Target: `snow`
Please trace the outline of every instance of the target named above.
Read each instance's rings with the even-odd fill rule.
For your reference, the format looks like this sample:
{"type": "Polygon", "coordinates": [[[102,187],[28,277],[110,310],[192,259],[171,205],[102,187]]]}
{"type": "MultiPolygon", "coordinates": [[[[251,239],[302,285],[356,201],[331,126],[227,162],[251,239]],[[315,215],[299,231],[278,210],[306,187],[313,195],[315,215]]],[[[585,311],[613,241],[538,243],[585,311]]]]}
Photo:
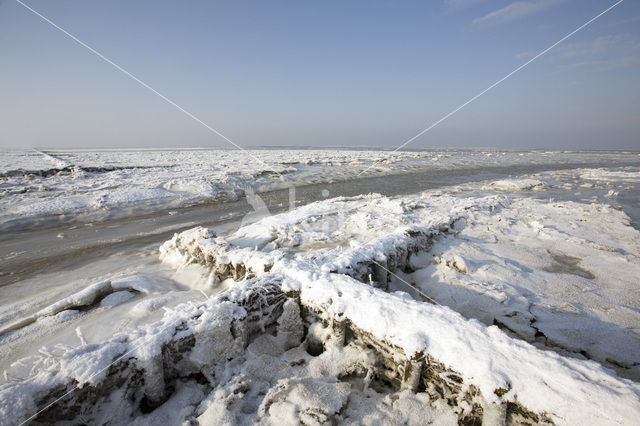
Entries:
{"type": "MultiPolygon", "coordinates": [[[[288,213],[270,217],[241,229],[224,241],[217,241],[213,246],[238,246],[237,253],[244,253],[252,245],[279,252],[272,257],[272,270],[291,278],[283,282],[284,290],[300,292],[301,304],[322,311],[331,320],[345,320],[379,340],[391,342],[410,358],[420,352],[428,353],[470,379],[490,402],[497,402],[496,389],[506,389],[529,409],[579,421],[597,418],[627,422],[632,418],[616,417],[617,413],[637,406],[638,385],[618,379],[595,362],[563,357],[547,350],[541,351],[520,340],[511,338],[498,328],[467,320],[445,307],[407,301],[402,295],[383,293],[372,287],[331,271],[343,272],[368,258],[383,259],[392,247],[406,247],[406,225],[419,223],[436,235],[442,234],[442,229],[464,219],[464,227],[437,240],[432,251],[444,251],[435,262],[443,268],[465,278],[469,284],[460,284],[451,275],[443,280],[445,288],[465,285],[480,295],[474,298],[457,291],[455,307],[473,318],[473,306],[478,300],[481,306],[475,308],[510,325],[509,317],[526,314],[528,333],[544,330],[555,345],[586,345],[588,354],[604,363],[608,359],[631,366],[638,351],[638,336],[628,328],[640,322],[636,311],[623,308],[619,315],[612,311],[621,301],[616,295],[631,292],[639,272],[640,236],[624,213],[604,205],[488,197],[477,199],[446,197],[391,200],[376,195],[315,203],[288,213]],[[548,271],[547,260],[558,263],[583,258],[598,272],[595,278],[575,264],[572,271],[548,271]],[[595,299],[571,290],[577,285],[565,276],[566,272],[584,281],[600,278],[597,285],[601,292],[595,299]],[[339,247],[314,256],[305,237],[315,241],[330,240],[339,247]],[[582,306],[581,316],[568,311],[563,315],[549,303],[582,306]],[[369,228],[364,241],[347,217],[358,216],[357,222],[369,228]],[[533,268],[527,269],[516,261],[537,250],[543,253],[527,261],[533,268]],[[606,272],[621,262],[627,267],[612,280],[606,272]],[[561,324],[567,337],[555,336],[550,324],[561,324]],[[531,328],[530,299],[541,301],[533,303],[537,329],[531,328]],[[393,216],[405,226],[394,231],[393,216]],[[363,221],[359,215],[372,213],[378,214],[363,221]],[[348,240],[351,248],[340,247],[340,240],[348,240]],[[323,214],[329,218],[328,225],[317,218],[323,214]],[[484,245],[477,244],[480,235],[489,241],[484,245]],[[477,283],[476,271],[487,283],[477,283]],[[376,237],[381,228],[388,232],[382,237],[376,237]],[[523,277],[515,284],[510,284],[515,276],[523,277]],[[467,360],[470,353],[474,353],[474,363],[467,360]],[[604,224],[609,233],[599,232],[604,224]],[[596,324],[605,316],[607,323],[596,324]],[[324,264],[318,259],[333,259],[324,264]]],[[[210,236],[204,228],[187,232],[190,246],[206,247],[205,253],[212,251],[210,236]]]]}
{"type": "Polygon", "coordinates": [[[131,276],[114,280],[95,283],[36,312],[32,315],[23,317],[16,322],[7,325],[0,329],[0,334],[4,334],[10,331],[22,328],[32,323],[41,318],[55,315],[66,310],[77,308],[85,308],[99,303],[103,306],[114,306],[120,304],[133,297],[139,292],[148,293],[154,291],[154,285],[143,277],[135,276],[131,276]],[[119,290],[131,290],[129,291],[117,291],[119,290]]]}
{"type": "Polygon", "coordinates": [[[604,205],[569,202],[548,203],[532,200],[520,200],[493,214],[475,215],[459,235],[440,240],[431,251],[432,256],[419,271],[404,278],[416,283],[434,299],[487,324],[499,323],[529,341],[539,341],[599,360],[613,368],[623,366],[624,374],[637,380],[640,376],[636,354],[640,352],[640,339],[634,330],[640,320],[640,315],[631,307],[640,304],[636,288],[636,278],[640,272],[639,256],[640,234],[629,225],[629,220],[624,213],[604,205]]]}
{"type": "Polygon", "coordinates": [[[112,307],[123,303],[136,296],[134,293],[127,291],[118,291],[111,294],[102,299],[100,303],[100,307],[112,307]]]}
{"type": "Polygon", "coordinates": [[[507,191],[519,191],[530,190],[539,191],[544,189],[544,182],[536,179],[512,179],[508,180],[502,180],[491,182],[491,184],[482,188],[486,190],[507,191]]]}
{"type": "MultiPolygon", "coordinates": [[[[259,192],[316,183],[342,181],[358,177],[361,173],[370,176],[429,170],[435,172],[467,168],[502,167],[525,165],[561,165],[571,162],[600,164],[604,161],[622,165],[637,160],[637,156],[613,152],[545,152],[537,151],[429,150],[417,152],[385,152],[366,150],[226,150],[196,149],[182,150],[4,151],[0,152],[0,226],[7,230],[22,228],[44,217],[64,221],[69,219],[88,221],[127,216],[210,201],[233,199],[243,195],[248,188],[259,192]]],[[[497,182],[494,189],[501,189],[497,182]]]]}
{"type": "Polygon", "coordinates": [[[616,171],[601,169],[590,169],[581,174],[582,179],[601,181],[610,182],[620,181],[625,182],[640,182],[640,172],[620,171],[616,171]]]}
{"type": "MultiPolygon", "coordinates": [[[[510,390],[505,396],[515,398],[527,408],[535,411],[552,413],[572,423],[596,419],[625,421],[625,416],[616,413],[638,409],[639,386],[626,381],[621,381],[595,363],[563,358],[547,351],[540,351],[525,343],[508,337],[496,327],[486,327],[475,321],[469,321],[447,308],[409,302],[394,295],[383,296],[364,285],[351,282],[329,287],[321,281],[302,289],[303,302],[311,305],[328,304],[331,299],[338,309],[327,309],[335,317],[342,317],[381,340],[389,341],[402,348],[408,356],[424,351],[464,375],[465,379],[479,387],[486,399],[497,403],[499,399],[494,391],[501,388],[510,390]],[[341,300],[357,300],[359,303],[340,303],[341,300]],[[470,363],[470,353],[474,359],[470,363]]],[[[632,417],[626,417],[628,423],[632,417]]]]}
{"type": "MultiPolygon", "coordinates": [[[[5,383],[0,386],[0,417],[9,423],[25,421],[67,389],[71,392],[37,420],[52,420],[68,409],[70,422],[149,424],[161,422],[290,424],[335,422],[348,424],[493,422],[575,424],[634,424],[640,413],[639,311],[640,241],[633,198],[640,173],[636,167],[541,172],[527,176],[456,185],[419,194],[390,197],[372,194],[323,200],[276,215],[270,215],[231,231],[198,227],[174,235],[156,251],[163,265],[143,259],[147,266],[91,275],[95,279],[1,290],[12,300],[0,307],[3,347],[17,347],[29,334],[50,333],[65,339],[51,339],[5,369],[5,383]],[[165,275],[150,271],[165,267],[165,275]]],[[[226,188],[209,184],[201,169],[208,169],[212,157],[237,167],[245,160],[228,151],[197,151],[178,154],[184,163],[166,161],[174,152],[133,152],[118,159],[110,152],[71,152],[38,154],[51,167],[81,167],[77,173],[53,178],[82,180],[115,172],[134,180],[141,170],[123,168],[135,163],[172,172],[150,188],[133,187],[132,191],[156,191],[158,206],[180,192],[176,205],[239,190],[238,180],[226,188]],[[113,171],[89,172],[97,164],[104,164],[109,157],[113,171]]],[[[303,180],[321,178],[312,167],[337,167],[336,176],[346,176],[373,164],[414,170],[428,159],[430,165],[507,163],[564,162],[569,154],[496,152],[400,153],[301,151],[294,164],[278,150],[264,155],[280,171],[303,180]]],[[[259,177],[264,188],[278,180],[269,172],[259,177]]],[[[128,202],[114,198],[101,208],[120,208],[128,202]]],[[[625,155],[606,154],[621,162],[625,155]]]]}
{"type": "MultiPolygon", "coordinates": [[[[487,227],[484,237],[502,250],[502,269],[484,279],[490,281],[479,293],[496,302],[484,302],[483,307],[494,308],[493,303],[512,314],[532,292],[539,297],[552,297],[556,291],[564,296],[558,303],[580,302],[597,312],[583,313],[578,322],[598,314],[602,301],[573,300],[574,295],[558,287],[564,283],[563,275],[550,282],[545,288],[536,288],[537,278],[518,283],[519,287],[499,285],[518,275],[503,267],[518,253],[518,244],[523,244],[522,251],[551,247],[555,250],[591,257],[591,267],[604,272],[620,261],[630,264],[629,270],[617,276],[617,282],[600,282],[600,288],[615,292],[625,285],[629,290],[636,276],[639,236],[624,213],[604,205],[549,202],[527,199],[513,200],[493,196],[477,199],[446,197],[391,200],[376,195],[315,203],[285,214],[270,217],[241,229],[224,241],[211,242],[212,234],[201,228],[185,233],[186,246],[197,246],[208,254],[217,246],[246,254],[245,245],[258,245],[272,254],[273,271],[284,275],[283,289],[298,292],[302,305],[322,311],[327,320],[348,320],[352,325],[384,342],[390,342],[410,358],[421,352],[427,353],[461,374],[480,389],[485,399],[496,404],[500,398],[514,398],[530,410],[546,413],[570,423],[591,420],[630,422],[634,416],[621,415],[638,409],[638,385],[618,378],[595,362],[565,357],[510,337],[498,328],[467,319],[447,307],[414,302],[397,293],[389,294],[331,270],[342,271],[368,258],[382,259],[395,247],[406,247],[407,224],[420,225],[440,237],[433,251],[462,241],[462,246],[487,227]],[[317,255],[310,254],[305,237],[317,241],[330,239],[339,247],[317,255]],[[368,232],[359,234],[348,217],[352,215],[370,214],[367,222],[359,218],[353,221],[369,227],[368,232]],[[443,228],[460,222],[465,224],[448,235],[442,236],[443,228]],[[495,239],[511,236],[512,244],[500,248],[495,239]],[[340,247],[340,240],[348,240],[351,248],[340,247]],[[317,218],[324,215],[330,219],[328,225],[317,218]],[[395,231],[394,219],[404,226],[395,231]],[[508,390],[501,397],[495,393],[498,389],[508,390]],[[325,266],[318,259],[334,259],[325,266]],[[604,223],[608,234],[598,232],[604,223]],[[619,250],[607,249],[615,243],[619,250]],[[469,362],[469,354],[473,354],[474,362],[469,362]],[[387,231],[383,236],[377,236],[383,229],[387,231]],[[230,249],[234,241],[239,247],[230,249]]],[[[491,269],[481,255],[493,254],[476,244],[477,253],[467,250],[457,253],[442,253],[452,260],[438,262],[464,276],[491,269]]],[[[557,317],[557,311],[540,309],[535,312],[542,327],[547,321],[574,328],[572,344],[586,343],[576,339],[575,332],[598,333],[598,329],[581,330],[576,322],[557,317]]],[[[632,334],[614,339],[616,346],[605,343],[617,357],[636,353],[637,337],[632,334]]],[[[626,326],[609,317],[614,326],[603,328],[603,334],[626,326]]],[[[604,362],[609,354],[598,354],[599,344],[588,350],[604,362]]],[[[463,300],[454,306],[465,312],[465,304],[463,300]]],[[[545,274],[544,264],[533,265],[545,274]]],[[[638,318],[631,317],[629,322],[638,324],[638,318]]]]}

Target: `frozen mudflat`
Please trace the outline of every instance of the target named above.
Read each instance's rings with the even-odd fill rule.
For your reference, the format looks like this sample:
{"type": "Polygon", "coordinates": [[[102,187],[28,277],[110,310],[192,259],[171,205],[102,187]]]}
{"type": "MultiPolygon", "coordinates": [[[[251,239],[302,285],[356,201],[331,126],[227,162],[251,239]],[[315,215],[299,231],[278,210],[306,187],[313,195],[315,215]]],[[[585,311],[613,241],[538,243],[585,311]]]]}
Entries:
{"type": "MultiPolygon", "coordinates": [[[[386,196],[374,193],[316,201],[276,215],[255,214],[238,223],[209,227],[196,226],[176,234],[161,245],[151,244],[113,254],[65,272],[43,273],[0,287],[0,368],[5,371],[0,388],[0,423],[180,424],[319,424],[332,423],[363,424],[635,424],[640,412],[640,232],[637,225],[640,158],[637,153],[443,152],[393,153],[366,151],[299,151],[297,164],[282,164],[293,156],[284,151],[263,151],[273,166],[294,168],[287,173],[304,182],[354,178],[373,163],[380,175],[444,167],[528,166],[542,166],[542,171],[449,185],[408,195],[386,196]]],[[[207,157],[186,150],[181,170],[154,174],[150,163],[170,158],[163,152],[132,153],[121,157],[109,152],[29,153],[30,159],[8,157],[3,188],[14,188],[29,180],[51,182],[62,205],[74,198],[83,221],[97,214],[85,201],[99,194],[102,176],[127,171],[137,178],[107,177],[128,190],[139,185],[171,192],[177,207],[201,200],[165,188],[164,177],[183,172],[185,180],[207,175],[207,157]],[[48,161],[62,171],[41,173],[48,161]]],[[[2,213],[6,229],[37,223],[52,212],[30,209],[50,196],[8,191],[1,201],[8,210],[12,202],[25,207],[21,214],[2,213]]],[[[280,177],[256,172],[253,177],[269,188],[285,184],[280,177]]],[[[107,203],[111,215],[127,215],[129,205],[107,203]]],[[[226,181],[225,194],[246,191],[248,187],[226,181]]],[[[218,152],[232,171],[231,152],[218,152]]]]}
{"type": "Polygon", "coordinates": [[[461,169],[484,169],[522,166],[569,167],[573,165],[626,165],[640,162],[637,153],[599,152],[460,150],[436,150],[413,152],[310,150],[197,150],[68,151],[4,151],[0,153],[0,230],[8,231],[73,221],[85,223],[201,203],[231,200],[244,196],[247,188],[255,192],[312,184],[345,181],[363,176],[378,176],[427,170],[434,172],[461,169]]]}

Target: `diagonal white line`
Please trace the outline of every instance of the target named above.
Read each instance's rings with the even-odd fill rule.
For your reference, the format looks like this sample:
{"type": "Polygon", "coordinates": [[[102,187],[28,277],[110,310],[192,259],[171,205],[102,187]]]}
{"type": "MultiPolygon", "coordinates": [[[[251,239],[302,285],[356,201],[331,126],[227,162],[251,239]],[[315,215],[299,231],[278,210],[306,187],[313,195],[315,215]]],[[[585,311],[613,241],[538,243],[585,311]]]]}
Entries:
{"type": "Polygon", "coordinates": [[[371,260],[372,262],[379,266],[390,274],[392,275],[407,286],[413,290],[417,292],[430,301],[437,305],[443,306],[442,305],[432,298],[427,295],[419,289],[412,285],[396,274],[386,268],[386,267],[372,259],[371,260]]]}
{"type": "MultiPolygon", "coordinates": [[[[211,126],[206,123],[196,116],[166,96],[161,93],[105,56],[70,33],[20,0],[14,0],[18,3],[45,21],[94,54],[126,75],[177,109],[203,126],[229,143],[238,149],[245,152],[256,161],[270,168],[270,166],[239,145],[211,126]]],[[[282,175],[276,171],[277,175],[282,175]]]]}
{"type": "MultiPolygon", "coordinates": [[[[268,167],[264,161],[258,158],[206,123],[146,83],[68,32],[20,0],[14,0],[18,3],[99,57],[171,105],[238,149],[246,152],[250,157],[268,167]]],[[[479,93],[406,141],[391,152],[395,152],[401,149],[438,125],[498,85],[584,28],[623,2],[625,0],[620,0],[591,19],[514,70],[479,93]]],[[[395,277],[403,283],[437,305],[441,305],[439,303],[376,261],[372,260],[376,264],[395,277]]],[[[26,423],[34,418],[39,414],[77,389],[72,389],[42,409],[26,420],[22,424],[26,423]]],[[[121,355],[106,367],[94,374],[90,378],[100,373],[135,350],[143,344],[140,344],[121,355]]],[[[370,169],[372,165],[360,172],[358,176],[370,169]]]]}
{"type": "MultiPolygon", "coordinates": [[[[547,48],[494,83],[459,106],[409,139],[390,152],[396,152],[415,140],[435,127],[477,99],[536,60],[547,53],[555,47],[574,35],[581,30],[623,2],[625,0],[620,0],[615,3],[568,34],[547,48]]],[[[373,164],[359,173],[358,177],[374,166],[373,164]]]]}
{"type": "MultiPolygon", "coordinates": [[[[100,374],[133,352],[149,343],[160,333],[179,323],[185,319],[183,318],[177,318],[177,320],[170,322],[157,333],[149,336],[143,342],[136,345],[124,353],[113,360],[106,366],[93,374],[87,378],[87,381],[100,374]]],[[[79,389],[78,387],[72,387],[70,390],[50,403],[22,422],[20,426],[24,425],[34,419],[40,414],[54,405],[69,395],[79,389]]],[[[208,301],[211,298],[203,292],[208,301]]]]}

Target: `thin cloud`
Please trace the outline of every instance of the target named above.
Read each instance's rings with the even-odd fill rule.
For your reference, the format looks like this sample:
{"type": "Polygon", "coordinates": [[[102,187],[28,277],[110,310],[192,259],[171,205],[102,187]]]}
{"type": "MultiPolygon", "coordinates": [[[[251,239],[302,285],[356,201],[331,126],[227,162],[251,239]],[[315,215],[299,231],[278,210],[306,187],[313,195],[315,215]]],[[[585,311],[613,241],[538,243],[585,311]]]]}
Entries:
{"type": "Polygon", "coordinates": [[[561,59],[574,61],[557,66],[559,71],[582,69],[610,70],[632,66],[634,66],[640,63],[640,41],[634,37],[627,35],[603,35],[589,41],[568,44],[558,50],[557,55],[561,59]]]}
{"type": "Polygon", "coordinates": [[[620,68],[623,68],[636,65],[640,63],[640,57],[636,56],[626,56],[624,57],[591,61],[585,61],[577,62],[561,65],[557,68],[560,71],[570,71],[580,69],[593,69],[603,71],[608,71],[620,68]]]}
{"type": "Polygon", "coordinates": [[[607,35],[603,36],[600,36],[593,40],[594,41],[579,43],[571,43],[562,47],[559,51],[564,57],[578,57],[603,54],[616,46],[620,45],[625,41],[623,37],[619,35],[607,35]]]}
{"type": "Polygon", "coordinates": [[[607,70],[637,65],[640,61],[640,41],[636,38],[630,35],[604,35],[585,43],[576,43],[565,46],[559,53],[569,59],[581,59],[581,61],[567,65],[567,67],[580,68],[598,68],[607,70]]]}
{"type": "Polygon", "coordinates": [[[473,20],[473,24],[477,26],[493,25],[512,21],[541,12],[563,2],[565,0],[531,0],[529,1],[516,1],[502,8],[489,13],[486,15],[473,20]]]}
{"type": "MultiPolygon", "coordinates": [[[[597,55],[601,55],[622,44],[627,44],[627,48],[633,48],[633,45],[628,43],[622,35],[606,35],[600,36],[591,41],[585,42],[569,43],[558,48],[552,55],[568,58],[574,58],[597,55]]],[[[524,51],[515,55],[515,59],[529,59],[535,56],[539,52],[533,51],[524,51]]]]}
{"type": "MultiPolygon", "coordinates": [[[[583,69],[600,70],[610,70],[632,66],[640,64],[640,40],[628,34],[600,35],[591,40],[570,43],[560,47],[549,55],[557,63],[556,70],[563,71],[583,69]]],[[[523,51],[514,56],[519,60],[527,60],[535,56],[538,52],[528,51],[523,51]]]]}
{"type": "Polygon", "coordinates": [[[540,52],[532,51],[524,51],[515,55],[515,58],[518,59],[525,59],[527,60],[532,58],[538,54],[540,52]]]}

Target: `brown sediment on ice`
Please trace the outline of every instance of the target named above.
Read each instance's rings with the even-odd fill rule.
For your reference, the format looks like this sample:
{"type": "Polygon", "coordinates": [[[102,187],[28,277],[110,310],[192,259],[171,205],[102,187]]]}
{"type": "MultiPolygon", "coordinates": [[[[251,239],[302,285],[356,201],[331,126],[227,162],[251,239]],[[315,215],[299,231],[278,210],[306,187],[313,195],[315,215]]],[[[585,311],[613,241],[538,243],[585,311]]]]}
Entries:
{"type": "MultiPolygon", "coordinates": [[[[274,328],[284,328],[279,324],[285,302],[296,305],[306,332],[295,337],[289,346],[302,345],[308,353],[317,355],[327,349],[327,345],[354,346],[375,354],[375,363],[368,376],[387,384],[389,390],[404,390],[426,394],[431,401],[444,400],[462,424],[480,424],[485,417],[505,424],[520,419],[536,422],[549,420],[544,414],[535,414],[507,398],[502,404],[488,403],[473,383],[465,383],[463,375],[446,367],[445,360],[439,360],[424,352],[406,354],[400,346],[391,341],[378,338],[348,318],[339,319],[319,305],[305,305],[297,291],[286,291],[281,288],[282,275],[269,272],[273,264],[273,254],[256,259],[257,251],[235,247],[205,230],[201,230],[198,242],[175,235],[169,244],[187,264],[197,263],[215,273],[219,279],[232,278],[239,283],[203,306],[199,313],[170,326],[169,338],[152,341],[150,345],[159,347],[155,352],[147,350],[142,354],[123,350],[116,353],[106,374],[88,384],[74,377],[59,377],[54,386],[42,385],[31,395],[34,407],[47,407],[35,417],[35,422],[70,421],[90,417],[92,411],[117,391],[142,413],[150,412],[164,403],[174,392],[177,380],[195,380],[213,388],[214,366],[232,360],[242,353],[254,338],[274,328]],[[310,331],[315,327],[326,329],[328,338],[320,339],[310,331]],[[241,316],[227,315],[229,310],[242,312],[241,316]],[[207,324],[213,317],[215,321],[213,327],[207,324]]],[[[430,247],[434,238],[451,230],[454,224],[450,223],[435,229],[405,229],[390,239],[384,253],[384,268],[373,258],[353,257],[354,263],[340,269],[348,275],[368,283],[373,275],[376,287],[386,288],[389,273],[407,268],[412,254],[430,247]]],[[[91,303],[108,294],[109,286],[105,283],[105,288],[95,293],[91,303]]],[[[12,386],[21,387],[23,383],[4,387],[8,392],[12,386]]],[[[381,253],[377,251],[376,256],[382,262],[381,253]]]]}
{"type": "MultiPolygon", "coordinates": [[[[375,354],[375,364],[367,375],[387,384],[389,389],[425,393],[431,401],[443,400],[457,416],[461,424],[480,424],[485,417],[495,423],[509,423],[521,420],[533,422],[552,422],[543,414],[534,413],[507,398],[502,404],[488,403],[473,383],[465,383],[463,375],[447,367],[444,363],[424,351],[407,355],[403,349],[392,341],[378,338],[360,327],[349,318],[338,319],[321,305],[306,305],[295,291],[285,292],[281,287],[282,276],[268,272],[272,265],[268,262],[243,263],[242,259],[246,259],[246,249],[238,249],[211,234],[201,233],[209,243],[204,245],[182,240],[179,236],[173,237],[172,247],[180,253],[186,263],[197,263],[215,272],[220,279],[231,278],[242,282],[237,284],[245,290],[221,294],[214,305],[207,306],[207,316],[216,316],[215,311],[220,304],[231,303],[245,310],[246,314],[240,319],[232,319],[213,330],[208,328],[205,335],[197,331],[198,325],[187,326],[185,322],[176,326],[169,341],[162,344],[160,354],[148,359],[134,358],[123,358],[110,367],[109,372],[101,382],[87,387],[75,382],[66,383],[64,390],[79,388],[37,416],[40,420],[59,419],[72,420],[105,397],[116,388],[123,389],[127,398],[134,401],[141,412],[148,412],[161,405],[171,396],[176,380],[187,379],[210,383],[213,366],[230,361],[242,353],[253,338],[274,327],[282,329],[281,318],[285,301],[296,305],[307,334],[299,334],[289,346],[303,345],[309,354],[318,355],[326,350],[328,346],[355,346],[375,354]],[[225,349],[219,353],[208,347],[208,361],[200,355],[212,336],[223,341],[225,349]],[[314,326],[327,330],[324,340],[311,332],[314,326]],[[255,278],[256,271],[261,269],[259,278],[255,278]]],[[[406,230],[393,240],[396,244],[386,244],[385,266],[381,268],[377,261],[360,259],[345,274],[365,280],[373,274],[378,287],[385,288],[389,273],[408,267],[410,255],[431,246],[434,237],[450,230],[451,224],[435,230],[406,230]]],[[[48,406],[62,391],[53,391],[37,399],[36,406],[48,406]]],[[[495,395],[502,396],[509,390],[497,390],[495,395]]],[[[204,314],[189,320],[197,323],[204,314]]]]}
{"type": "MultiPolygon", "coordinates": [[[[221,363],[227,362],[243,351],[252,338],[277,322],[287,297],[280,289],[279,280],[273,276],[264,280],[252,280],[243,284],[244,291],[223,295],[206,306],[201,306],[196,315],[186,317],[162,327],[165,337],[152,337],[146,342],[128,338],[115,338],[111,341],[115,349],[106,371],[77,371],[58,374],[54,381],[42,383],[38,376],[25,381],[0,387],[3,403],[10,404],[15,397],[20,396],[24,411],[13,419],[17,423],[27,420],[37,423],[48,423],[54,421],[73,421],[91,417],[91,412],[107,400],[116,391],[142,413],[148,413],[166,401],[175,389],[176,380],[194,380],[205,384],[212,368],[221,363]],[[219,344],[211,339],[222,340],[224,344],[219,344]],[[82,377],[73,377],[75,372],[82,377]],[[24,398],[28,398],[28,403],[24,404],[24,398]],[[214,318],[213,324],[207,322],[214,318]]],[[[80,356],[100,357],[101,346],[91,344],[80,356]]]]}
{"type": "MultiPolygon", "coordinates": [[[[343,321],[327,320],[327,312],[305,306],[295,292],[286,294],[280,287],[280,277],[275,274],[267,274],[263,277],[240,283],[244,291],[222,295],[198,315],[183,320],[170,326],[170,336],[165,342],[152,342],[149,346],[158,345],[158,350],[154,356],[145,357],[135,352],[118,353],[102,378],[89,384],[72,377],[57,380],[55,385],[41,386],[31,396],[35,407],[46,408],[33,419],[35,424],[53,421],[74,421],[91,418],[91,412],[111,398],[116,391],[118,397],[127,399],[140,413],[147,413],[162,405],[174,393],[177,380],[194,380],[213,388],[216,365],[228,362],[239,356],[256,337],[276,327],[279,333],[291,332],[282,324],[284,302],[295,305],[305,330],[310,330],[314,324],[330,331],[329,338],[319,342],[312,333],[300,334],[289,345],[301,345],[309,351],[315,344],[321,353],[330,346],[355,346],[375,354],[374,367],[368,373],[371,378],[386,383],[391,391],[407,390],[427,394],[431,401],[443,399],[456,414],[461,424],[480,424],[485,417],[506,424],[521,420],[532,422],[551,422],[544,414],[533,413],[516,403],[507,400],[501,405],[487,403],[477,388],[464,382],[462,376],[425,352],[407,356],[400,347],[389,341],[379,339],[360,328],[348,319],[343,321]],[[244,309],[247,313],[240,317],[226,314],[230,307],[244,309]],[[205,324],[212,318],[216,318],[215,326],[205,324]]],[[[25,384],[15,384],[16,391],[25,384]]]]}
{"type": "MultiPolygon", "coordinates": [[[[186,307],[180,321],[167,327],[169,333],[148,333],[155,338],[144,350],[127,353],[136,342],[127,340],[121,351],[116,351],[108,373],[90,380],[68,368],[34,393],[34,407],[53,405],[38,416],[39,421],[88,418],[113,395],[132,400],[131,413],[148,413],[168,402],[180,380],[200,383],[213,395],[222,383],[234,396],[227,395],[230,405],[250,388],[241,377],[236,383],[220,376],[217,367],[238,363],[258,346],[268,354],[299,350],[286,363],[293,366],[349,349],[369,357],[367,361],[349,366],[335,377],[346,382],[354,377],[389,394],[409,391],[435,404],[445,404],[461,424],[563,423],[563,408],[550,399],[558,395],[571,396],[545,382],[551,376],[537,370],[538,364],[555,369],[561,377],[597,377],[598,365],[565,361],[556,354],[545,354],[522,342],[514,343],[495,327],[484,328],[477,322],[465,321],[451,310],[418,302],[402,294],[388,294],[389,275],[411,270],[411,256],[430,249],[437,239],[458,231],[457,216],[453,214],[445,220],[433,221],[430,226],[401,226],[377,235],[367,242],[337,250],[298,250],[294,234],[279,235],[276,228],[271,238],[258,249],[231,239],[220,238],[212,231],[200,227],[177,235],[160,249],[162,258],[179,266],[196,264],[211,274],[214,282],[231,278],[236,281],[226,292],[202,304],[186,307]],[[528,393],[529,380],[514,366],[523,367],[542,390],[549,390],[551,396],[528,393]],[[498,352],[484,346],[498,343],[509,340],[498,352]],[[473,359],[478,345],[485,356],[482,360],[473,359]],[[358,303],[374,308],[371,313],[359,308],[358,303]],[[395,317],[381,315],[376,323],[376,313],[391,312],[395,317]],[[511,361],[511,352],[518,349],[518,361],[511,361]],[[451,331],[451,336],[438,334],[440,330],[451,331]],[[463,345],[448,344],[455,339],[463,345]],[[411,331],[403,334],[405,324],[411,331]]],[[[594,395],[605,396],[607,416],[623,400],[633,408],[634,387],[607,375],[602,386],[591,379],[575,382],[579,392],[595,389],[594,395]]],[[[262,401],[254,411],[266,415],[272,407],[286,402],[286,383],[295,383],[306,390],[313,383],[294,375],[280,380],[261,395],[262,401]]],[[[319,422],[337,420],[348,402],[346,396],[328,411],[311,410],[304,413],[319,422]]],[[[337,393],[347,390],[347,384],[333,384],[337,393]]],[[[568,418],[585,416],[573,410],[568,418]]],[[[590,414],[601,407],[586,407],[590,414]]],[[[464,265],[453,264],[463,274],[464,265]]],[[[0,390],[10,392],[11,386],[0,390]]],[[[114,345],[123,343],[114,339],[114,345]]]]}

